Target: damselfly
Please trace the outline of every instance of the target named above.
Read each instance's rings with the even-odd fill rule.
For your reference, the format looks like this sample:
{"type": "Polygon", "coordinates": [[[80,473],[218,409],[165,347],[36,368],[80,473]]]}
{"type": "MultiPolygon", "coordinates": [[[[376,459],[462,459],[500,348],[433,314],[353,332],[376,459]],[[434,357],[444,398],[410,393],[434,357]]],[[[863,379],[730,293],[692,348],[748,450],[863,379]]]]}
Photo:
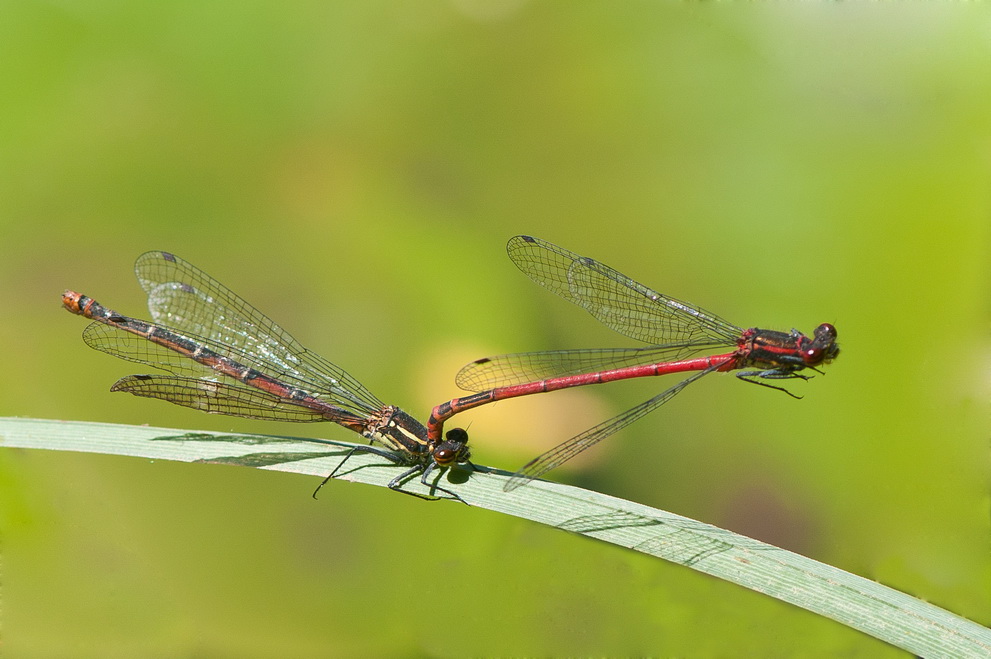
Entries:
{"type": "Polygon", "coordinates": [[[535,282],[579,306],[608,327],[624,335],[651,344],[647,347],[588,350],[564,350],[510,354],[480,359],[465,366],[455,380],[464,390],[480,392],[435,406],[428,423],[428,441],[439,441],[445,421],[457,413],[499,400],[568,388],[631,378],[690,372],[694,374],[645,402],[570,439],[524,465],[505,485],[507,492],[546,473],[667,402],[688,385],[713,372],[740,370],[739,379],[796,395],[762,380],[809,379],[804,370],[820,372],[817,367],[838,357],[837,330],[827,322],[816,327],[811,338],[794,329],[790,332],[740,328],[701,308],[660,294],[603,264],[534,237],[522,235],[511,238],[506,248],[512,261],[535,282]],[[733,348],[721,354],[689,358],[700,351],[733,348]]]}
{"type": "Polygon", "coordinates": [[[434,470],[469,461],[467,432],[456,428],[437,441],[428,438],[426,427],[398,407],[384,404],[344,370],[305,348],[291,335],[215,279],[169,252],[153,251],[138,257],[134,271],[147,294],[152,323],[129,317],[103,306],[89,297],[73,291],[65,291],[62,304],[69,311],[96,321],[84,329],[83,338],[88,345],[103,352],[165,371],[168,375],[129,375],[116,382],[110,390],[126,392],[208,412],[248,418],[297,422],[332,421],[384,447],[358,446],[352,449],[324,482],[334,476],[351,455],[358,451],[372,453],[410,468],[390,481],[389,487],[421,498],[433,498],[401,489],[401,484],[418,473],[423,484],[463,502],[460,495],[426,481],[434,470]]]}

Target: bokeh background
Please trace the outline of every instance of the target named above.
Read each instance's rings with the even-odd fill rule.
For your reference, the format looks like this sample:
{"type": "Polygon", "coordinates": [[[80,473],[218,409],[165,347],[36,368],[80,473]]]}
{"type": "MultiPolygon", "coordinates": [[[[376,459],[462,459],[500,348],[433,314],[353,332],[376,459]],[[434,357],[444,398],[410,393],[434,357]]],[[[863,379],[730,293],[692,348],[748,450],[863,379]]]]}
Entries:
{"type": "MultiPolygon", "coordinates": [[[[86,323],[60,310],[59,294],[70,286],[134,316],[147,314],[130,266],[143,250],[171,249],[229,285],[315,350],[349,370],[381,398],[424,418],[432,406],[458,394],[452,376],[467,361],[505,351],[632,345],[519,274],[503,253],[507,237],[528,232],[603,261],[654,288],[701,305],[740,325],[809,331],[823,321],[838,326],[843,353],[824,376],[796,386],[801,402],[724,376],[704,379],[666,406],[553,476],[744,533],[892,586],[986,624],[990,623],[988,451],[991,372],[988,245],[991,192],[991,17],[987,6],[743,5],[455,0],[356,3],[8,2],[0,12],[0,342],[5,348],[0,414],[355,439],[339,426],[271,424],[216,417],[107,391],[115,378],[141,369],[86,348],[78,336],[86,323]]],[[[333,482],[313,501],[314,479],[233,467],[161,463],[72,453],[0,450],[3,644],[10,656],[176,656],[797,655],[898,656],[894,649],[812,614],[677,566],[548,528],[447,502],[427,503],[372,487],[333,482]]],[[[512,470],[549,446],[658,392],[671,383],[646,380],[502,403],[467,415],[477,462],[512,470]]]]}

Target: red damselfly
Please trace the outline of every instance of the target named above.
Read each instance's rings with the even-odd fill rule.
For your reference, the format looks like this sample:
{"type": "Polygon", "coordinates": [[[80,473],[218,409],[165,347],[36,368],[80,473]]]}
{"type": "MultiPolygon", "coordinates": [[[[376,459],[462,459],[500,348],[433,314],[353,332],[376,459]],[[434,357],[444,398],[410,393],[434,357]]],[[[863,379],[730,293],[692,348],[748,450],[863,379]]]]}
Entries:
{"type": "Polygon", "coordinates": [[[546,473],[667,402],[688,385],[713,372],[741,370],[736,376],[743,380],[796,395],[762,380],[809,379],[804,370],[820,372],[817,367],[839,356],[836,328],[827,323],[817,326],[811,338],[794,329],[790,332],[740,328],[698,307],[660,294],[607,266],[537,238],[523,235],[511,238],[506,248],[512,261],[535,282],[579,306],[608,327],[624,335],[651,344],[647,347],[589,350],[565,350],[509,354],[481,359],[465,366],[456,377],[457,384],[465,390],[479,392],[435,406],[428,423],[428,441],[439,441],[445,421],[457,413],[496,401],[526,395],[638,377],[694,372],[691,376],[645,402],[570,439],[527,463],[505,484],[506,492],[546,473]],[[690,358],[699,351],[733,348],[721,354],[690,358]]]}
{"type": "Polygon", "coordinates": [[[332,421],[386,448],[355,446],[324,482],[325,484],[355,452],[369,452],[410,468],[389,482],[389,488],[423,498],[433,498],[401,489],[401,485],[417,473],[423,484],[464,502],[456,493],[426,481],[434,470],[469,461],[466,431],[454,428],[440,441],[429,440],[425,426],[397,407],[384,404],[344,370],[305,348],[291,335],[222,284],[194,266],[167,252],[147,252],[137,259],[135,269],[139,282],[147,294],[152,323],[125,316],[77,292],[65,291],[62,304],[68,311],[95,320],[83,332],[84,341],[91,347],[123,359],[152,366],[170,375],[129,375],[117,381],[110,390],[154,398],[211,413],[258,419],[298,422],[332,421]]]}

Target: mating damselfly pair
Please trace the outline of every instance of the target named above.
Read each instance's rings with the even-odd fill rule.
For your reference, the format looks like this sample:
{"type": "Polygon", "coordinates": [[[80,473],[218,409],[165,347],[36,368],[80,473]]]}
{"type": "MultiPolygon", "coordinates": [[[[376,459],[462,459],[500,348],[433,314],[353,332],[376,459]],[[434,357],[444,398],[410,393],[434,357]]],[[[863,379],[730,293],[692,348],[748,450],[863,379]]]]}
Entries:
{"type": "Polygon", "coordinates": [[[384,404],[346,371],[304,347],[286,331],[208,274],[169,252],[147,252],[138,258],[134,270],[148,297],[151,322],[125,316],[78,292],[63,293],[64,308],[95,321],[84,330],[83,338],[89,346],[124,359],[149,365],[165,373],[125,376],[110,388],[214,413],[250,418],[299,422],[332,421],[364,436],[371,444],[354,447],[323,483],[334,477],[354,451],[371,452],[408,468],[389,482],[389,487],[418,497],[433,498],[402,489],[402,484],[417,474],[425,486],[464,503],[460,494],[426,480],[436,470],[469,463],[468,435],[461,427],[443,432],[444,423],[458,413],[499,400],[575,387],[641,377],[681,373],[692,374],[660,394],[570,439],[530,461],[505,482],[506,492],[541,476],[670,400],[688,385],[715,371],[737,371],[740,379],[795,395],[770,381],[805,378],[839,355],[836,328],[824,322],[809,337],[795,330],[785,332],[737,327],[698,307],[654,291],[606,265],[534,237],[521,235],[511,238],[506,249],[512,261],[535,282],[583,308],[609,328],[649,345],[645,347],[524,352],[480,359],[468,364],[456,376],[457,385],[476,393],[436,405],[425,425],[398,407],[384,404]],[[694,355],[723,350],[720,354],[694,355]]]}

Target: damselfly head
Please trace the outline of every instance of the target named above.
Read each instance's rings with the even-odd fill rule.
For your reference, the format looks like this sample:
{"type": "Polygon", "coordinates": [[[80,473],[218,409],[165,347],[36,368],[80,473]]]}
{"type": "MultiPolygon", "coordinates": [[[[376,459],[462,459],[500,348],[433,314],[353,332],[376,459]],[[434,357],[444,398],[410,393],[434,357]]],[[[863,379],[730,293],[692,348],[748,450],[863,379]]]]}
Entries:
{"type": "Polygon", "coordinates": [[[434,462],[441,467],[450,466],[454,464],[467,462],[470,458],[470,452],[467,445],[468,439],[468,434],[463,428],[454,428],[446,433],[444,441],[437,445],[432,454],[434,462]]]}
{"type": "Polygon", "coordinates": [[[824,322],[814,330],[812,339],[809,344],[803,347],[802,356],[805,365],[811,367],[830,362],[838,356],[840,349],[836,342],[837,330],[833,325],[824,322]]]}

